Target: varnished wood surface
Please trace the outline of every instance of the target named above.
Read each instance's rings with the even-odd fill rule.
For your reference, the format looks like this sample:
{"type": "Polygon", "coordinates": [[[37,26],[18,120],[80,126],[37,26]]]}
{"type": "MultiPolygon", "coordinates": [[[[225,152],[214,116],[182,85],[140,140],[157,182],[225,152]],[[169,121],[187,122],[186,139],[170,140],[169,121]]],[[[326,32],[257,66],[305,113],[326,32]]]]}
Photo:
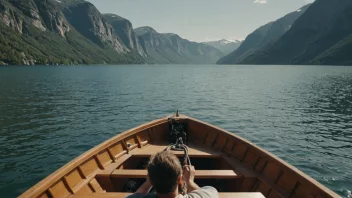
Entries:
{"type": "MultiPolygon", "coordinates": [[[[105,198],[103,197],[110,198],[125,198],[130,195],[132,194],[130,193],[93,193],[95,194],[87,195],[78,195],[70,197],[72,198],[105,198]]],[[[255,192],[247,193],[239,192],[237,193],[219,193],[219,198],[266,198],[259,192],[255,192]]]]}
{"type": "MultiPolygon", "coordinates": [[[[240,176],[236,174],[233,170],[196,170],[195,174],[195,178],[198,179],[210,178],[217,179],[231,179],[240,178],[240,176]]],[[[110,175],[110,177],[119,178],[146,178],[147,176],[147,170],[129,170],[123,169],[125,170],[114,170],[110,175]]]]}
{"type": "Polygon", "coordinates": [[[191,134],[189,138],[191,142],[195,142],[204,145],[214,147],[221,150],[229,157],[241,163],[251,172],[253,171],[256,175],[257,179],[251,187],[246,189],[254,191],[261,191],[267,197],[292,197],[296,198],[307,197],[322,197],[326,198],[331,197],[338,198],[340,196],[304,173],[281,159],[238,135],[229,132],[218,127],[193,118],[188,118],[189,134],[191,134]]]}
{"type": "MultiPolygon", "coordinates": [[[[124,150],[116,156],[112,157],[117,158],[126,153],[130,150],[126,149],[125,142],[121,140],[127,139],[134,136],[135,134],[140,133],[154,127],[158,127],[164,124],[168,124],[168,117],[165,117],[139,126],[119,134],[84,153],[78,157],[62,167],[35,185],[19,196],[20,198],[37,197],[56,197],[56,193],[54,196],[50,191],[50,189],[55,188],[58,184],[62,182],[63,177],[69,175],[71,171],[73,171],[78,168],[78,172],[81,169],[80,166],[90,160],[98,153],[112,146],[120,141],[124,150]]],[[[58,191],[58,197],[65,197],[69,195],[71,189],[65,189],[61,187],[58,191]]],[[[91,172],[81,177],[87,177],[87,175],[91,175],[95,172],[91,172]]],[[[155,136],[155,140],[158,140],[157,136],[155,136]]],[[[148,136],[150,134],[148,130],[148,136]]]]}
{"type": "MultiPolygon", "coordinates": [[[[190,157],[197,157],[202,158],[200,157],[209,158],[217,158],[221,156],[221,152],[202,146],[198,146],[195,144],[190,143],[188,147],[189,148],[188,153],[190,157]]],[[[135,150],[130,153],[134,155],[134,156],[147,157],[148,157],[162,151],[166,149],[167,145],[167,144],[163,143],[165,144],[152,145],[148,145],[139,150],[135,150]]],[[[185,152],[181,151],[172,151],[175,155],[179,156],[183,156],[185,152]]]]}
{"type": "MultiPolygon", "coordinates": [[[[309,197],[321,197],[325,198],[338,197],[338,195],[289,164],[272,154],[242,138],[217,127],[201,121],[182,115],[178,117],[165,117],[142,125],[120,134],[106,141],[83,154],[50,175],[28,190],[20,196],[21,198],[34,197],[47,198],[51,197],[55,198],[60,197],[113,196],[113,194],[103,192],[123,192],[124,179],[111,177],[115,173],[124,174],[129,177],[134,177],[128,172],[131,161],[134,157],[145,158],[165,149],[167,145],[168,119],[172,119],[187,123],[187,128],[189,144],[189,153],[190,157],[202,163],[206,160],[216,161],[214,167],[220,167],[213,172],[198,170],[198,177],[226,179],[224,177],[232,177],[224,187],[232,192],[261,192],[260,196],[271,197],[288,197],[292,198],[309,197]],[[233,171],[229,175],[225,175],[225,171],[233,171]],[[239,177],[241,179],[232,179],[239,177]]],[[[226,198],[239,196],[244,197],[255,197],[260,195],[251,193],[247,194],[233,194],[221,193],[221,198],[226,198]]],[[[145,177],[147,172],[142,170],[138,175],[145,177]]],[[[182,156],[183,152],[176,151],[175,155],[182,156]]],[[[125,194],[114,194],[123,196],[125,194]]]]}

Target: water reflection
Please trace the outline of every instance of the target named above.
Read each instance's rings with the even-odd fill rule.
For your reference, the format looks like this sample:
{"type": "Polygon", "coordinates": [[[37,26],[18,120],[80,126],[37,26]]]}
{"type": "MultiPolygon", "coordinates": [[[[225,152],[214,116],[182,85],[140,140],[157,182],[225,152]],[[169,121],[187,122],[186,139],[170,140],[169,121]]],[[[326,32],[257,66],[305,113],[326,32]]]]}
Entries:
{"type": "Polygon", "coordinates": [[[224,128],[245,137],[294,165],[341,195],[347,197],[352,186],[352,158],[351,154],[352,130],[352,70],[348,67],[305,67],[271,66],[256,67],[252,66],[144,66],[34,67],[0,67],[0,192],[3,197],[14,197],[75,157],[92,147],[120,132],[140,124],[169,114],[177,109],[186,114],[224,128]]]}

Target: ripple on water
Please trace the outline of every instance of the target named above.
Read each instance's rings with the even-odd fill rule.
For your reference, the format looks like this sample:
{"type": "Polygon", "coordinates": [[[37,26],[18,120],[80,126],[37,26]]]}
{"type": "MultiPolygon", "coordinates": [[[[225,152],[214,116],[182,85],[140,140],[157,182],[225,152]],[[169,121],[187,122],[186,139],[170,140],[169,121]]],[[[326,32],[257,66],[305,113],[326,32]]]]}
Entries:
{"type": "Polygon", "coordinates": [[[114,135],[148,121],[171,114],[177,109],[185,114],[221,127],[245,138],[264,148],[295,166],[344,197],[351,197],[352,163],[351,149],[352,137],[352,67],[333,67],[247,66],[144,66],[38,67],[1,67],[0,75],[0,155],[2,160],[0,164],[0,194],[4,197],[13,197],[17,196],[52,172],[77,156],[114,135]]]}

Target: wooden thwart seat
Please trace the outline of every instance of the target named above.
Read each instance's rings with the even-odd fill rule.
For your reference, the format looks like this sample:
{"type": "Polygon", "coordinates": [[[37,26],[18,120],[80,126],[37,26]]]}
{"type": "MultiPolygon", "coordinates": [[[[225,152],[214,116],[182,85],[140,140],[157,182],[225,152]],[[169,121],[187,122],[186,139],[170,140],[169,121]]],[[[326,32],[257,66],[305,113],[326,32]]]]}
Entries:
{"type": "MultiPolygon", "coordinates": [[[[192,144],[191,143],[188,147],[188,155],[191,157],[195,157],[200,158],[204,157],[209,158],[217,158],[221,157],[221,152],[215,151],[215,150],[200,146],[192,144]]],[[[162,151],[166,149],[168,145],[149,145],[141,149],[136,149],[130,152],[133,156],[146,157],[150,157],[150,156],[162,151]]],[[[179,156],[183,156],[185,152],[181,151],[172,151],[175,155],[179,156]]]]}
{"type": "MultiPolygon", "coordinates": [[[[195,177],[197,179],[213,178],[214,179],[231,179],[240,178],[241,176],[237,174],[232,170],[196,170],[195,177]]],[[[118,170],[114,170],[111,174],[99,174],[96,176],[108,176],[116,178],[146,178],[147,174],[147,170],[138,170],[120,169],[116,169],[118,170]]]]}
{"type": "MultiPolygon", "coordinates": [[[[240,197],[255,198],[264,198],[263,194],[269,197],[291,197],[296,198],[313,196],[331,198],[339,196],[316,181],[277,157],[241,137],[220,128],[198,120],[182,115],[175,116],[171,115],[139,126],[117,135],[83,154],[56,171],[21,195],[20,198],[39,197],[62,197],[101,198],[105,197],[124,198],[130,194],[124,193],[126,183],[129,179],[136,178],[145,179],[148,171],[138,169],[146,166],[150,156],[166,149],[169,143],[170,128],[182,129],[187,135],[184,142],[188,147],[188,154],[192,163],[197,170],[195,176],[199,184],[213,186],[220,190],[219,198],[236,198],[240,197]],[[262,193],[254,193],[258,190],[262,193]]],[[[183,151],[171,151],[181,158],[185,155],[183,151]]]]}
{"type": "MultiPolygon", "coordinates": [[[[86,195],[74,195],[69,198],[125,198],[130,195],[132,194],[130,193],[92,193],[94,194],[86,195]]],[[[219,193],[219,198],[264,198],[264,196],[259,192],[251,192],[247,193],[238,192],[234,193],[219,193]]]]}

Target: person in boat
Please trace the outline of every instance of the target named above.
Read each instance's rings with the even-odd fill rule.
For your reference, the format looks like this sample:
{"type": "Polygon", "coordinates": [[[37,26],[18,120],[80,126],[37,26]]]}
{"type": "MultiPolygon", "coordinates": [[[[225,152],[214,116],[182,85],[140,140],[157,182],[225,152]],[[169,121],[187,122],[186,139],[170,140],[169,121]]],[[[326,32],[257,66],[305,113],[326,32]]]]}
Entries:
{"type": "Polygon", "coordinates": [[[148,171],[148,176],[146,181],[134,194],[127,197],[128,198],[218,198],[219,196],[217,190],[213,187],[208,186],[201,188],[194,182],[195,170],[194,166],[186,165],[183,168],[183,170],[179,160],[176,155],[168,151],[163,151],[151,157],[147,167],[148,171]],[[185,185],[186,185],[187,191],[185,195],[179,194],[179,187],[185,185]],[[148,194],[153,186],[156,192],[148,194]]]}

